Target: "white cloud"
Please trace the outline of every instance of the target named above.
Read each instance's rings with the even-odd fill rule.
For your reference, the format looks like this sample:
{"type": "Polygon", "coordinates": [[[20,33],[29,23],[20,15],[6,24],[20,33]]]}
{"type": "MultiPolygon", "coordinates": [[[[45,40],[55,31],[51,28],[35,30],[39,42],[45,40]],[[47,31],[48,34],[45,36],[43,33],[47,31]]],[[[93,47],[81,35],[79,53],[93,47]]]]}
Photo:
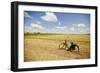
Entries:
{"type": "Polygon", "coordinates": [[[51,29],[52,33],[66,33],[67,30],[67,26],[56,26],[55,28],[51,29]]]}
{"type": "Polygon", "coordinates": [[[71,31],[75,31],[75,28],[73,27],[70,28],[71,31]]]}
{"type": "MultiPolygon", "coordinates": [[[[47,28],[41,25],[36,23],[32,23],[32,24],[29,25],[31,26],[25,26],[25,32],[30,32],[31,33],[35,32],[48,33],[59,33],[64,34],[62,33],[67,34],[89,34],[90,32],[90,27],[85,26],[87,25],[83,26],[85,25],[75,24],[70,27],[64,26],[60,26],[60,25],[52,28],[50,29],[47,28]]],[[[40,22],[39,21],[39,23],[40,23],[40,22]]]]}
{"type": "Polygon", "coordinates": [[[46,29],[42,26],[38,24],[33,23],[29,26],[25,26],[25,32],[32,32],[30,33],[35,32],[45,32],[46,29]]]}
{"type": "Polygon", "coordinates": [[[77,24],[78,27],[85,27],[87,25],[83,24],[77,24]]]}
{"type": "Polygon", "coordinates": [[[70,33],[82,34],[86,34],[90,32],[90,28],[85,25],[86,24],[72,24],[72,25],[69,29],[70,33]]]}
{"type": "Polygon", "coordinates": [[[44,30],[44,27],[38,24],[32,23],[31,26],[33,29],[44,30]]]}
{"type": "Polygon", "coordinates": [[[58,26],[55,28],[60,29],[66,29],[68,27],[66,26],[58,26]]]}
{"type": "Polygon", "coordinates": [[[90,33],[90,28],[88,27],[84,28],[78,28],[78,33],[83,33],[85,34],[88,33],[86,34],[90,33]]]}
{"type": "Polygon", "coordinates": [[[45,21],[52,22],[56,22],[57,20],[57,18],[55,14],[51,12],[45,12],[45,15],[40,17],[42,18],[40,19],[43,19],[45,21]]]}
{"type": "Polygon", "coordinates": [[[28,18],[33,18],[26,12],[24,12],[24,16],[28,18]]]}
{"type": "Polygon", "coordinates": [[[37,21],[37,24],[41,24],[41,22],[39,21],[37,21]]]}
{"type": "Polygon", "coordinates": [[[86,25],[81,23],[79,24],[72,24],[73,27],[86,27],[86,25]]]}
{"type": "Polygon", "coordinates": [[[29,32],[29,27],[28,26],[24,26],[24,30],[25,32],[29,32]]]}

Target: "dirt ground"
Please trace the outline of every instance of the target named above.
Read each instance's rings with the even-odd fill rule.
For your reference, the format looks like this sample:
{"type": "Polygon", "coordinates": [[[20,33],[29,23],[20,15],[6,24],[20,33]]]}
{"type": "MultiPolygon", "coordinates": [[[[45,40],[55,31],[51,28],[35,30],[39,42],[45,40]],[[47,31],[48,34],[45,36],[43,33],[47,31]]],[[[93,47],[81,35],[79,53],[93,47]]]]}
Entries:
{"type": "MultiPolygon", "coordinates": [[[[64,40],[59,38],[61,38],[61,36],[57,38],[56,37],[58,36],[54,37],[53,38],[56,38],[54,39],[51,38],[53,37],[50,38],[49,36],[49,39],[45,38],[29,38],[25,37],[24,46],[25,47],[24,50],[24,60],[25,62],[34,61],[41,61],[56,60],[67,60],[74,59],[72,60],[77,59],[85,59],[90,58],[90,47],[89,36],[84,36],[86,37],[79,36],[79,39],[76,35],[76,37],[71,37],[70,39],[74,40],[76,44],[77,42],[78,46],[79,44],[80,50],[78,53],[77,49],[71,52],[66,50],[67,49],[59,48],[59,44],[63,42],[64,41],[58,41],[60,40],[64,40]]],[[[70,41],[69,44],[70,46],[70,41]]],[[[63,36],[62,38],[64,38],[63,36]]]]}

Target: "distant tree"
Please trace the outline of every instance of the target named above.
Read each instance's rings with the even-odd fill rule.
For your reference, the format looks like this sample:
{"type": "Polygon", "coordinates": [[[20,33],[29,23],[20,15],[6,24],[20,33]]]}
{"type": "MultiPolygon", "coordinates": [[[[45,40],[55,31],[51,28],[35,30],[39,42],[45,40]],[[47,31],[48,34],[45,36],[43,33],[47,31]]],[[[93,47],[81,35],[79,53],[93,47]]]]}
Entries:
{"type": "Polygon", "coordinates": [[[40,32],[37,32],[37,34],[40,34],[40,32]]]}
{"type": "Polygon", "coordinates": [[[25,35],[29,35],[30,33],[29,32],[25,32],[25,35]]]}

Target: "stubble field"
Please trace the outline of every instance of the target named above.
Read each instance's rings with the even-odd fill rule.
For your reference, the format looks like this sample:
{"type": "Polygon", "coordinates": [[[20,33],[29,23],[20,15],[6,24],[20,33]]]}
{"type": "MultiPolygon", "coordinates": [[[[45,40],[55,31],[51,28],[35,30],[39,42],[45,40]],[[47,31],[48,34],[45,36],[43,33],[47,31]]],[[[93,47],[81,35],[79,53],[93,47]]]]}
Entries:
{"type": "Polygon", "coordinates": [[[25,62],[38,61],[42,61],[57,60],[69,60],[74,59],[72,60],[77,59],[86,59],[90,58],[90,35],[88,34],[25,34],[24,37],[24,60],[25,62]],[[70,42],[73,42],[79,45],[80,49],[79,53],[77,50],[77,49],[71,52],[66,50],[67,49],[59,48],[59,43],[60,45],[63,41],[64,43],[64,40],[67,40],[68,46],[70,46],[70,42]]]}

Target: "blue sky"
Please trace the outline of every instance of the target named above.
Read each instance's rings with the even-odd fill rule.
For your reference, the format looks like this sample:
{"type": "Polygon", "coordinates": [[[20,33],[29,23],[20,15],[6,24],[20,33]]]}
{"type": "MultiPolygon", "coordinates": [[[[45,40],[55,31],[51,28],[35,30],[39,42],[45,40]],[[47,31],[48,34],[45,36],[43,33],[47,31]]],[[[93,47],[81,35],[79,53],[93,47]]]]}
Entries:
{"type": "Polygon", "coordinates": [[[53,12],[47,12],[31,11],[24,11],[24,20],[25,32],[29,32],[33,33],[34,32],[49,33],[55,33],[70,34],[88,34],[90,31],[90,14],[70,13],[53,12]]]}

